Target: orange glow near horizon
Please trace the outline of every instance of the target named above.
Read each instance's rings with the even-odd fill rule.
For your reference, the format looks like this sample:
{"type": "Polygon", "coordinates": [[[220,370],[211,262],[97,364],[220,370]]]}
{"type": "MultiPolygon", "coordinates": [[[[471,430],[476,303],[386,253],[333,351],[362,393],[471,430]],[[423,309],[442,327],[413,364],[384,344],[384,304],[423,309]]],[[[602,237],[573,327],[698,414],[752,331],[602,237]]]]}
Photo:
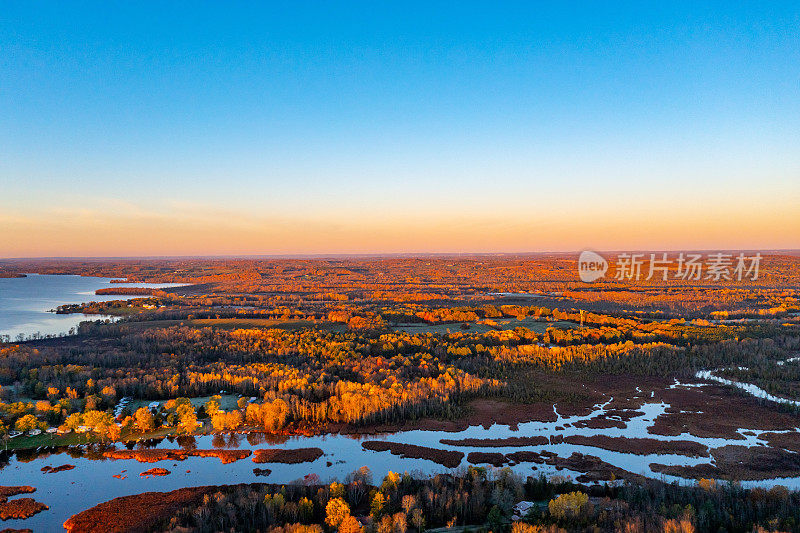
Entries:
{"type": "Polygon", "coordinates": [[[595,250],[800,249],[800,214],[790,209],[773,209],[768,212],[747,211],[730,207],[700,214],[687,209],[632,210],[620,211],[620,207],[587,210],[542,206],[528,212],[517,209],[504,213],[493,212],[429,215],[420,212],[350,215],[321,214],[317,216],[259,215],[201,209],[191,213],[69,211],[31,216],[0,214],[0,257],[59,257],[314,254],[517,252],[595,250]]]}

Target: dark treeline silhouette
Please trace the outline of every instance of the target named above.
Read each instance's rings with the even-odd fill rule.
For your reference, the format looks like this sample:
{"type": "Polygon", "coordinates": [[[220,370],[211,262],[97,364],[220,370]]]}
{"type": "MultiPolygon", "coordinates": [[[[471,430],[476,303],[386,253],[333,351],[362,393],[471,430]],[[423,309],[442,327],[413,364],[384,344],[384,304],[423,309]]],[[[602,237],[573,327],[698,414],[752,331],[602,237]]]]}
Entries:
{"type": "Polygon", "coordinates": [[[629,532],[698,531],[723,531],[736,532],[797,530],[800,519],[800,494],[781,487],[770,489],[744,489],[738,486],[707,481],[693,487],[651,481],[641,484],[603,485],[585,486],[564,480],[530,477],[526,480],[508,470],[493,470],[471,467],[466,470],[426,478],[390,473],[379,485],[372,485],[371,474],[366,468],[350,474],[342,484],[316,485],[312,476],[287,485],[240,485],[225,487],[205,496],[199,504],[185,507],[163,521],[158,530],[210,532],[215,531],[289,531],[319,532],[326,531],[391,533],[449,526],[464,526],[497,532],[530,533],[540,531],[625,531],[629,532]],[[521,501],[533,502],[529,512],[512,520],[515,505],[521,501]]]}

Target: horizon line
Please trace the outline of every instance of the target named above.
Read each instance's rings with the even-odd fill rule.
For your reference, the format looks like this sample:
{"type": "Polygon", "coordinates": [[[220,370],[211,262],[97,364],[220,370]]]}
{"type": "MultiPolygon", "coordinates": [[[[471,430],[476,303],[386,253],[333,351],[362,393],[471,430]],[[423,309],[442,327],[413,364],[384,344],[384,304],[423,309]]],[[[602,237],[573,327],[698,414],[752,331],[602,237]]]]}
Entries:
{"type": "Polygon", "coordinates": [[[603,250],[586,248],[581,250],[559,251],[544,250],[540,251],[492,252],[381,252],[359,253],[309,253],[287,254],[207,254],[185,255],[97,256],[41,256],[19,257],[0,257],[0,262],[45,261],[59,260],[64,261],[73,261],[150,260],[168,260],[237,259],[261,259],[265,260],[288,259],[336,259],[359,258],[403,258],[426,257],[491,256],[578,255],[583,251],[589,250],[601,253],[619,253],[722,252],[758,252],[773,255],[785,254],[790,255],[800,254],[800,248],[757,249],[753,248],[720,248],[646,249],[629,249],[603,250]]]}

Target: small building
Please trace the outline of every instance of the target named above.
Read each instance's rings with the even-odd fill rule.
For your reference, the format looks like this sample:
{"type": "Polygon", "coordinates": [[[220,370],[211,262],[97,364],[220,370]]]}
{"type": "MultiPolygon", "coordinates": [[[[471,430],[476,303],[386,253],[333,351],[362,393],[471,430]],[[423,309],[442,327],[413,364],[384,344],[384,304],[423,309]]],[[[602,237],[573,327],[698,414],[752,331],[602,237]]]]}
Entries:
{"type": "Polygon", "coordinates": [[[513,507],[513,511],[512,520],[518,520],[523,518],[527,516],[530,511],[536,506],[536,502],[524,501],[520,501],[513,507]]]}

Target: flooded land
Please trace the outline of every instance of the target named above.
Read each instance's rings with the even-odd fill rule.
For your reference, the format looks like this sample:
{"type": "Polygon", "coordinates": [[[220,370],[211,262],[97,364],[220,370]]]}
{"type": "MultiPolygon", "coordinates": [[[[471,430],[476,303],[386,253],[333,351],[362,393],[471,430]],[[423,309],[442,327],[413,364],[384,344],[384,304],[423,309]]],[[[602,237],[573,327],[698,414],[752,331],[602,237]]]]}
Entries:
{"type": "Polygon", "coordinates": [[[379,479],[391,471],[428,476],[474,465],[486,467],[506,467],[524,476],[536,474],[556,475],[590,483],[650,478],[689,484],[700,478],[740,481],[746,487],[770,487],[778,485],[800,489],[800,464],[791,448],[800,448],[800,434],[794,416],[778,413],[768,418],[769,408],[745,396],[729,396],[724,389],[712,383],[667,384],[659,389],[652,380],[648,388],[636,387],[629,397],[610,397],[586,414],[561,414],[555,404],[542,420],[529,420],[512,426],[494,423],[444,431],[422,429],[365,435],[284,436],[280,445],[269,445],[267,436],[258,432],[144,440],[123,446],[110,443],[20,451],[5,456],[7,463],[2,472],[5,483],[34,483],[39,500],[48,507],[48,512],[17,520],[10,517],[4,523],[11,527],[54,528],[72,515],[112,498],[144,492],[170,491],[186,487],[264,481],[271,483],[307,483],[308,474],[324,482],[343,480],[350,473],[366,465],[379,479]],[[750,411],[752,424],[736,428],[733,422],[716,421],[713,413],[689,409],[698,400],[711,408],[719,398],[726,398],[730,409],[750,411]],[[591,427],[590,421],[623,419],[619,427],[591,427]],[[254,463],[270,467],[267,471],[252,468],[254,463]],[[681,432],[667,431],[665,427],[683,427],[681,432]],[[72,468],[58,467],[67,461],[72,468]],[[683,403],[668,404],[666,398],[683,403]],[[56,471],[60,474],[51,476],[42,474],[56,471]]]}

